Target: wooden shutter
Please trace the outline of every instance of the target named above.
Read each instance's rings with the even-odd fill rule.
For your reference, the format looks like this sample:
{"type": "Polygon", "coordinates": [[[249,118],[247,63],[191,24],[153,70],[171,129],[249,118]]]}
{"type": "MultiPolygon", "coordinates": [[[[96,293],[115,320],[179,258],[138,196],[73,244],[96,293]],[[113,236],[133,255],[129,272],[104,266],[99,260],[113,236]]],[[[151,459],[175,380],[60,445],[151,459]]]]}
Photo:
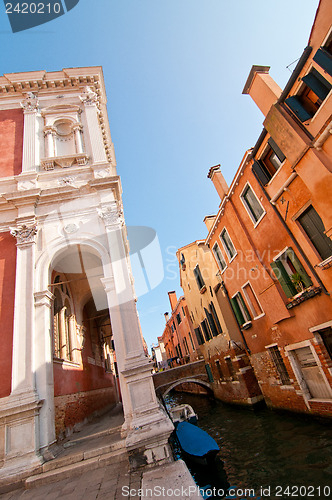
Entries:
{"type": "Polygon", "coordinates": [[[266,170],[261,163],[260,161],[254,160],[252,167],[253,172],[255,173],[258,179],[263,186],[264,186],[268,183],[271,178],[271,176],[266,170]]]}
{"type": "Polygon", "coordinates": [[[205,368],[208,376],[209,382],[213,383],[214,381],[210,365],[206,363],[205,368]]]}
{"type": "Polygon", "coordinates": [[[331,76],[332,76],[332,59],[331,55],[322,48],[318,49],[318,50],[313,58],[314,61],[318,64],[331,76]]]}
{"type": "Polygon", "coordinates": [[[290,277],[284,268],[281,262],[277,260],[270,264],[282,288],[285,293],[287,298],[293,297],[296,293],[296,289],[291,280],[290,277]]]}
{"type": "Polygon", "coordinates": [[[236,297],[235,297],[231,299],[231,304],[236,317],[237,321],[240,326],[242,326],[245,322],[243,315],[237,301],[236,297]]]}
{"type": "Polygon", "coordinates": [[[241,294],[242,293],[238,293],[237,296],[238,297],[241,304],[244,310],[246,315],[247,315],[247,318],[243,318],[247,321],[250,321],[251,317],[247,307],[241,294]]]}
{"type": "Polygon", "coordinates": [[[200,345],[204,344],[204,340],[201,332],[200,327],[194,329],[196,336],[198,344],[200,345]]]}
{"type": "Polygon", "coordinates": [[[212,314],[216,325],[219,333],[223,333],[221,332],[223,331],[220,323],[219,320],[215,307],[212,301],[210,304],[211,314],[212,312],[212,314]]]}
{"type": "Polygon", "coordinates": [[[332,86],[330,85],[317,71],[313,70],[302,78],[302,79],[305,84],[322,100],[324,100],[328,94],[332,86]]]}
{"type": "Polygon", "coordinates": [[[286,157],[285,156],[281,150],[272,138],[271,136],[268,141],[268,143],[273,150],[276,154],[281,162],[283,162],[284,161],[286,157]]]}
{"type": "Polygon", "coordinates": [[[326,236],[325,232],[325,228],[321,218],[314,208],[310,207],[297,219],[310,239],[312,243],[316,249],[323,260],[326,259],[332,255],[332,243],[331,239],[326,236]]]}
{"type": "Polygon", "coordinates": [[[205,314],[207,319],[210,326],[210,327],[212,334],[214,337],[218,335],[218,333],[212,314],[204,307],[205,314]]]}
{"type": "Polygon", "coordinates": [[[312,118],[312,116],[304,107],[297,96],[291,96],[285,100],[285,104],[287,104],[287,105],[299,119],[302,123],[312,118]]]}
{"type": "Polygon", "coordinates": [[[306,272],[304,268],[292,249],[293,248],[288,248],[286,252],[288,257],[292,262],[296,270],[301,276],[305,286],[307,288],[312,285],[312,282],[310,278],[306,272]]]}

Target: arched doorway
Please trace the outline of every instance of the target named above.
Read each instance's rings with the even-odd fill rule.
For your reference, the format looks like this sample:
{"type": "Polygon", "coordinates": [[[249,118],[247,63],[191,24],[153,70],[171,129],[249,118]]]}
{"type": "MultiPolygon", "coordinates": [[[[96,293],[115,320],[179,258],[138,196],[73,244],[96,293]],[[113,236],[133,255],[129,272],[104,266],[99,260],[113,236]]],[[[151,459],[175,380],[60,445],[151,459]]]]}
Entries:
{"type": "Polygon", "coordinates": [[[101,260],[95,251],[85,245],[76,244],[66,248],[58,253],[52,263],[49,287],[54,298],[51,313],[53,355],[54,411],[54,420],[56,437],[63,437],[92,416],[106,411],[115,405],[118,400],[119,394],[116,379],[114,343],[110,316],[105,292],[102,286],[103,268],[101,260]]]}

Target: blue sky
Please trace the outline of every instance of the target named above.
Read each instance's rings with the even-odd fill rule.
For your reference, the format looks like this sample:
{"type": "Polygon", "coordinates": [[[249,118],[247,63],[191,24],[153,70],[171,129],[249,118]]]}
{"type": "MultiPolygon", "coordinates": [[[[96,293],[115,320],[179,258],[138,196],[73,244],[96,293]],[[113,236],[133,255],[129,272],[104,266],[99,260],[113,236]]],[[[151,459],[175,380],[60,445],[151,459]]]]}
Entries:
{"type": "Polygon", "coordinates": [[[149,346],[161,335],[164,327],[164,312],[169,310],[167,291],[174,290],[181,296],[177,264],[174,256],[176,249],[206,235],[204,215],[216,213],[220,201],[207,174],[211,166],[221,163],[225,179],[230,183],[245,151],[254,145],[262,129],[263,116],[248,95],[241,94],[252,64],[271,65],[270,74],[282,88],[286,83],[307,42],[318,4],[318,0],[163,0],[80,0],[77,6],[63,16],[39,27],[13,34],[2,2],[0,8],[1,74],[37,70],[55,71],[67,67],[102,65],[106,84],[110,125],[117,159],[117,168],[122,181],[124,206],[127,225],[149,226],[157,231],[164,262],[164,279],[158,286],[137,300],[143,334],[149,346]]]}

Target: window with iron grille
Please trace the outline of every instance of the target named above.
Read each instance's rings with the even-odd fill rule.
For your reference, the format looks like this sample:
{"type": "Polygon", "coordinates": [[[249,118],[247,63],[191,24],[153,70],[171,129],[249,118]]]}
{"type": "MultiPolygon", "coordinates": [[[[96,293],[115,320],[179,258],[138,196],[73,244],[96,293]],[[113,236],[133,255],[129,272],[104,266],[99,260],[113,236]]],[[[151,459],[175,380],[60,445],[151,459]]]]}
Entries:
{"type": "Polygon", "coordinates": [[[274,364],[278,372],[280,378],[284,386],[285,385],[289,385],[291,384],[288,373],[281,354],[278,347],[277,346],[273,346],[269,348],[268,349],[269,353],[274,364]]]}

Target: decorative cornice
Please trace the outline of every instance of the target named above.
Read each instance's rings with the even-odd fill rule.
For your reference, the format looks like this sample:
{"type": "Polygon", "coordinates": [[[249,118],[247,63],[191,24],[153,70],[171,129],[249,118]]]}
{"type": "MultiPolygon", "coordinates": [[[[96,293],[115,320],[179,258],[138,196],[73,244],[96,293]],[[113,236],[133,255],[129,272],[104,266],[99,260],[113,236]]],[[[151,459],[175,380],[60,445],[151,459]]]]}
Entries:
{"type": "Polygon", "coordinates": [[[17,245],[23,245],[35,243],[35,237],[37,233],[37,224],[33,224],[28,226],[24,224],[13,228],[10,228],[10,234],[16,238],[17,240],[17,245]]]}
{"type": "Polygon", "coordinates": [[[89,106],[98,106],[99,102],[98,97],[96,92],[94,92],[90,86],[86,86],[83,91],[79,98],[84,105],[89,106]]]}
{"type": "Polygon", "coordinates": [[[25,99],[19,103],[24,110],[24,112],[34,112],[38,110],[39,102],[37,95],[32,92],[28,92],[25,99]]]}

